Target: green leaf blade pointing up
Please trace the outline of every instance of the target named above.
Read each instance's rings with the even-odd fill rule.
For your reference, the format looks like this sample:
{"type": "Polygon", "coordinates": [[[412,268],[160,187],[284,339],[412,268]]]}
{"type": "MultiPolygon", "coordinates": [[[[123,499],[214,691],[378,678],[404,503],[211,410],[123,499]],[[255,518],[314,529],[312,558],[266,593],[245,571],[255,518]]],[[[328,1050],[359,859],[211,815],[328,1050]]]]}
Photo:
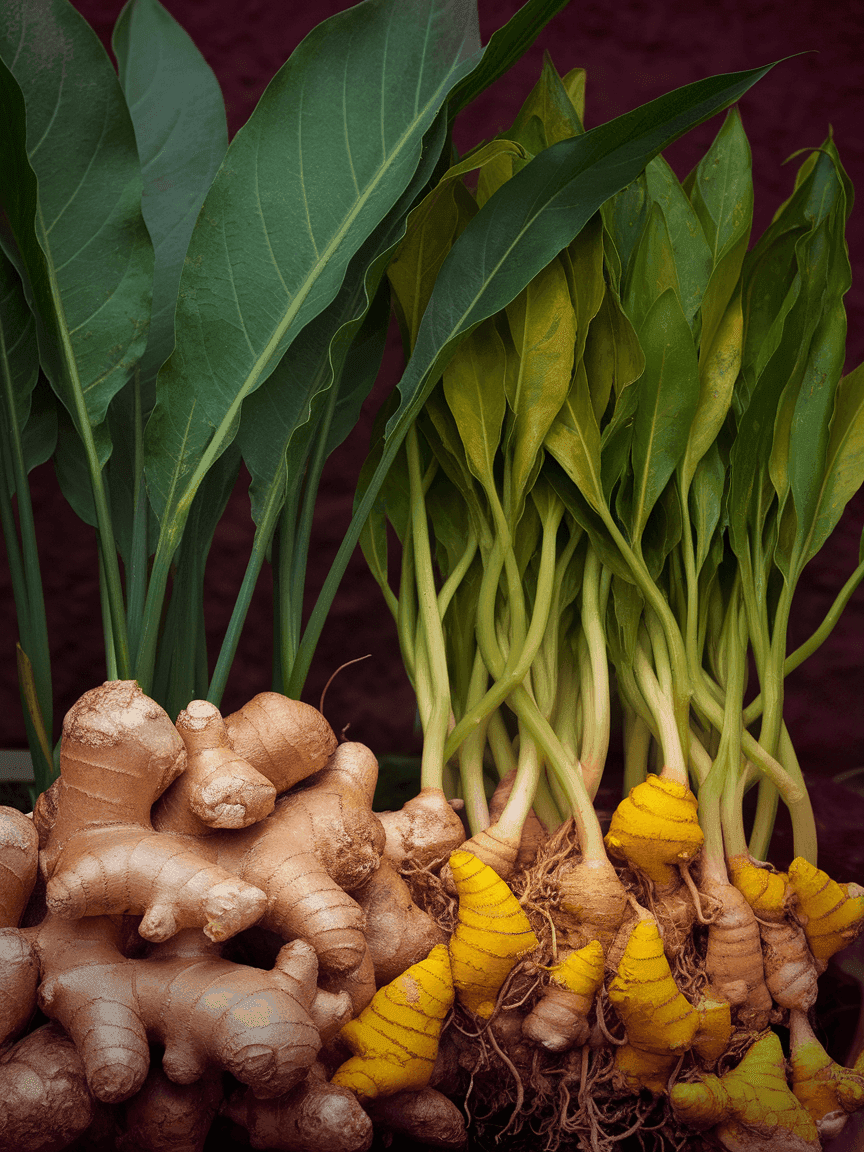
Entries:
{"type": "Polygon", "coordinates": [[[157,380],[157,406],[146,431],[148,489],[160,519],[176,517],[178,529],[204,473],[236,434],[242,401],[269,377],[298,333],[335,299],[352,256],[379,225],[412,178],[420,159],[423,137],[454,84],[470,70],[478,49],[475,3],[465,0],[454,5],[443,0],[367,0],[315,27],[272,80],[249,121],[236,135],[209,191],[192,234],[182,274],[176,319],[177,345],[157,380]]]}

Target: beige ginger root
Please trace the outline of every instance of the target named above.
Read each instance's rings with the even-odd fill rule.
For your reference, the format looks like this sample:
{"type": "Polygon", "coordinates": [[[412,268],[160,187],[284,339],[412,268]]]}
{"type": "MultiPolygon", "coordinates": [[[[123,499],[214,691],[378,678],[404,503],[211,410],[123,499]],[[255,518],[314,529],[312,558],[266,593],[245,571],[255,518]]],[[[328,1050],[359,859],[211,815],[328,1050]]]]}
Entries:
{"type": "Polygon", "coordinates": [[[261,692],[240,709],[225,718],[226,731],[235,754],[250,764],[273,784],[278,794],[287,791],[300,781],[324,768],[338,746],[337,737],[323,715],[314,707],[275,692],[261,692]]]}
{"type": "Polygon", "coordinates": [[[732,856],[728,862],[730,876],[734,885],[744,896],[757,918],[761,937],[765,983],[775,1002],[782,1007],[806,1013],[815,1004],[817,996],[817,967],[808,945],[804,930],[790,916],[787,910],[794,901],[785,876],[761,866],[747,856],[732,856]]]}
{"type": "Polygon", "coordinates": [[[43,803],[40,819],[47,832],[40,856],[49,911],[66,919],[124,913],[144,915],[138,931],[147,939],[162,942],[184,927],[201,927],[212,940],[224,940],[258,920],[267,904],[263,891],[196,853],[188,842],[154,832],[150,819],[150,805],[186,767],[186,748],[166,712],[142,692],[135,681],[109,681],[83,695],[65,716],[61,749],[61,777],[43,803]]]}
{"type": "Polygon", "coordinates": [[[544,987],[540,1000],[524,1020],[522,1030],[524,1035],[549,1051],[559,1052],[587,1042],[589,1035],[588,1017],[604,975],[604,953],[599,941],[594,940],[581,949],[570,952],[556,965],[549,969],[550,984],[544,987]]]}
{"type": "Polygon", "coordinates": [[[198,835],[203,831],[201,825],[216,828],[242,828],[261,820],[273,810],[276,794],[276,786],[233,750],[224,721],[216,706],[204,700],[193,700],[178,716],[176,726],[187,750],[187,768],[156,802],[158,812],[177,807],[191,816],[189,834],[198,835]]]}
{"type": "Polygon", "coordinates": [[[202,1078],[190,1084],[177,1084],[169,1080],[159,1065],[153,1065],[141,1089],[125,1104],[123,1132],[115,1140],[116,1152],[202,1152],[213,1121],[223,1100],[221,1077],[215,1069],[209,1069],[202,1078]]]}
{"type": "MultiPolygon", "coordinates": [[[[338,746],[324,769],[303,780],[292,791],[279,797],[272,813],[257,824],[234,830],[209,829],[197,837],[176,837],[239,879],[267,893],[259,924],[286,939],[302,938],[313,945],[324,971],[348,974],[366,960],[367,945],[363,934],[363,911],[347,893],[361,886],[378,867],[384,844],[384,831],[370,808],[377,779],[378,763],[368,748],[358,743],[346,742],[338,746]]],[[[184,816],[165,811],[154,816],[154,824],[161,832],[180,833],[188,824],[184,816]]]]}
{"type": "Polygon", "coordinates": [[[399,869],[408,866],[421,867],[433,867],[439,865],[448,858],[451,852],[465,841],[465,831],[461,820],[440,788],[424,787],[417,796],[406,802],[400,810],[376,813],[385,830],[386,840],[383,855],[399,869]]]}
{"type": "Polygon", "coordinates": [[[414,903],[409,888],[390,861],[385,858],[361,887],[353,890],[352,895],[363,911],[366,920],[364,932],[374,966],[376,983],[379,987],[390,982],[412,965],[427,956],[434,946],[447,941],[446,934],[431,917],[414,903]]]}
{"type": "Polygon", "coordinates": [[[39,978],[38,961],[27,939],[16,929],[35,883],[38,869],[38,836],[33,820],[14,809],[0,806],[0,1045],[5,1043],[23,1031],[36,1007],[36,991],[39,978]]]}
{"type": "Polygon", "coordinates": [[[367,1152],[374,1138],[372,1121],[351,1090],[328,1082],[326,1070],[322,1064],[315,1062],[304,1080],[288,1093],[276,1098],[264,1100],[258,1099],[247,1089],[233,1094],[222,1108],[222,1114],[235,1123],[247,1129],[251,1148],[278,1152],[367,1152]]]}
{"type": "Polygon", "coordinates": [[[74,1044],[57,1024],[49,1023],[38,1028],[0,1055],[0,1152],[60,1152],[90,1126],[94,1113],[94,1102],[88,1090],[83,1066],[74,1044]]]}
{"type": "Polygon", "coordinates": [[[316,984],[317,962],[313,949],[298,939],[282,947],[271,972],[226,962],[199,930],[185,930],[169,942],[155,947],[145,959],[127,959],[119,948],[122,927],[117,918],[87,917],[73,924],[49,915],[37,929],[27,929],[39,954],[43,977],[38,996],[41,1009],[65,1028],[81,1055],[91,1093],[107,1103],[125,1100],[141,1089],[150,1065],[149,1043],[164,1045],[163,1070],[174,1083],[192,1083],[212,1067],[224,1069],[261,1096],[278,1095],[296,1084],[316,1057],[322,1042],[328,1041],[351,1014],[350,997],[319,992],[316,984]]]}

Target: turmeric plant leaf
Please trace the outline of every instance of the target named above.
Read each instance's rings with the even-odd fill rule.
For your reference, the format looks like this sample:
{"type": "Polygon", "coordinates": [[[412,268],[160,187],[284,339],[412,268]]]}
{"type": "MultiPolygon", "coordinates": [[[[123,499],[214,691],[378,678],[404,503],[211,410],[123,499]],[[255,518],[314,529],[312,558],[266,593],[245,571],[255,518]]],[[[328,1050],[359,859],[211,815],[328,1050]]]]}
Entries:
{"type": "Polygon", "coordinates": [[[666,220],[661,208],[656,202],[652,202],[648,210],[647,217],[639,242],[632,256],[622,297],[623,309],[638,332],[656,300],[666,291],[672,289],[681,306],[681,292],[673,249],[666,220]]]}
{"type": "Polygon", "coordinates": [[[518,356],[515,370],[504,378],[509,384],[507,398],[512,417],[512,425],[508,439],[508,453],[511,458],[511,490],[509,495],[512,523],[516,523],[521,514],[531,475],[545,436],[567,395],[572,374],[576,333],[576,314],[570,300],[566,276],[560,261],[554,260],[534,278],[507,308],[506,313],[510,331],[518,356]]]}
{"type": "Polygon", "coordinates": [[[635,386],[638,392],[633,424],[632,465],[634,479],[633,498],[629,527],[631,540],[638,541],[652,509],[686,449],[689,432],[699,395],[697,359],[689,327],[674,291],[667,289],[655,302],[638,333],[645,356],[645,370],[635,386]]]}
{"type": "Polygon", "coordinates": [[[665,221],[672,250],[679,287],[680,301],[686,318],[695,332],[696,318],[712,269],[712,257],[700,223],[672,169],[662,155],[652,160],[645,172],[648,192],[654,203],[658,205],[665,221]]]}
{"type": "Polygon", "coordinates": [[[499,188],[457,240],[443,264],[420,327],[414,352],[400,382],[400,406],[387,424],[385,449],[379,467],[355,513],[314,609],[298,653],[296,673],[289,691],[302,686],[329,607],[360,533],[361,526],[402,439],[459,343],[471,329],[509,304],[537,272],[572,240],[607,199],[636,178],[651,159],[682,134],[739,98],[774,66],[704,80],[681,88],[611,122],[547,149],[499,188]]]}
{"type": "Polygon", "coordinates": [[[487,491],[495,488],[493,464],[500,440],[505,411],[508,388],[507,375],[515,370],[494,323],[490,320],[477,328],[459,347],[444,372],[444,394],[456,423],[470,469],[487,491]]]}
{"type": "Polygon", "coordinates": [[[171,550],[190,499],[206,470],[236,435],[243,401],[271,375],[297,334],[335,300],[351,260],[399,200],[418,168],[425,136],[453,85],[477,62],[476,10],[471,0],[461,0],[455,9],[443,0],[424,0],[408,5],[390,0],[366,0],[316,26],[274,77],[246,125],[236,134],[209,190],[191,237],[181,278],[174,352],[158,374],[156,406],[146,432],[148,491],[163,524],[166,553],[171,550]]]}
{"type": "Polygon", "coordinates": [[[712,267],[701,305],[701,355],[710,353],[715,331],[725,312],[738,280],[749,240],[753,213],[753,194],[750,150],[737,106],[729,111],[709,150],[684,183],[685,188],[690,187],[690,199],[710,250],[712,267]]]}

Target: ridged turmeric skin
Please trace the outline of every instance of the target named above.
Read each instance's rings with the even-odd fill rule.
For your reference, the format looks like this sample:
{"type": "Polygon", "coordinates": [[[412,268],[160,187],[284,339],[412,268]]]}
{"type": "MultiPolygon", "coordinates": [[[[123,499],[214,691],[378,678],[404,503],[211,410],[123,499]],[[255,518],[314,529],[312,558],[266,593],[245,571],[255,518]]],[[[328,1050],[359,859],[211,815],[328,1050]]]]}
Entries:
{"type": "Polygon", "coordinates": [[[468,852],[457,850],[450,855],[450,863],[459,898],[458,922],[451,938],[449,948],[454,983],[459,1001],[469,1010],[482,1018],[491,1017],[498,992],[517,961],[539,945],[527,916],[506,883],[490,867],[468,852]]]}
{"type": "Polygon", "coordinates": [[[421,1089],[429,1083],[437,1056],[439,1039],[444,1020],[453,1004],[454,988],[447,947],[442,944],[434,947],[427,957],[380,990],[359,1017],[342,1027],[339,1038],[355,1054],[338,1068],[331,1080],[332,1084],[351,1089],[362,1100],[370,1100],[406,1089],[421,1089]]]}
{"type": "Polygon", "coordinates": [[[696,797],[687,786],[655,775],[648,775],[646,780],[637,785],[615,810],[605,842],[612,855],[623,858],[646,874],[658,887],[665,888],[677,883],[677,865],[690,862],[698,853],[704,842],[704,836],[698,822],[696,797]]]}

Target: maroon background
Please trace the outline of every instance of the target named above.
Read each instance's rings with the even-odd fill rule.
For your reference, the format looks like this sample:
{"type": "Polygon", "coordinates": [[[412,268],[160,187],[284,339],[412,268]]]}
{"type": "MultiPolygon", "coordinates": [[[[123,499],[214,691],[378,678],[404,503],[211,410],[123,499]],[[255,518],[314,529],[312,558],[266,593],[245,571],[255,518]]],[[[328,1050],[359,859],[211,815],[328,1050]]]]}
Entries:
{"type": "MultiPolygon", "coordinates": [[[[792,0],[782,5],[727,0],[693,3],[629,0],[612,5],[588,0],[570,5],[552,21],[524,60],[456,122],[456,142],[461,152],[509,125],[539,73],[544,48],[549,50],[560,73],[581,65],[588,71],[586,125],[595,126],[673,88],[713,74],[746,69],[799,52],[810,53],[781,63],[742,100],[741,111],[753,152],[756,193],[754,235],[760,234],[791,187],[796,165],[780,166],[795,149],[821,144],[831,123],[842,159],[854,183],[864,189],[861,67],[864,9],[812,0],[792,0]]],[[[342,672],[328,693],[326,713],[337,730],[350,723],[351,736],[367,743],[379,754],[417,751],[413,695],[403,672],[391,620],[358,552],[347,574],[319,647],[304,697],[315,704],[330,673],[344,661],[371,652],[372,659],[342,672]]],[[[32,473],[32,487],[52,647],[57,726],[78,694],[104,679],[94,530],[80,523],[62,499],[50,463],[32,473]]],[[[164,0],[165,5],[192,37],[217,75],[224,93],[231,137],[247,119],[266,85],[302,37],[320,20],[348,6],[338,0],[249,0],[241,5],[214,0],[164,0]]],[[[864,591],[858,590],[835,634],[809,662],[787,680],[788,725],[806,771],[829,775],[864,763],[864,591]]],[[[349,520],[354,481],[367,449],[371,418],[381,397],[399,376],[400,354],[392,332],[384,374],[358,428],[331,460],[322,485],[309,574],[309,604],[317,592],[349,520]]],[[[213,662],[241,580],[253,535],[244,473],[214,540],[205,584],[210,654],[213,662]]],[[[857,496],[824,552],[807,570],[796,599],[789,643],[794,647],[816,626],[856,561],[864,502],[857,496]]],[[[271,660],[271,580],[264,569],[223,703],[228,712],[269,685],[271,660]]],[[[16,625],[5,555],[0,563],[0,748],[26,746],[15,675],[16,625]]],[[[849,322],[847,371],[864,359],[864,232],[857,208],[848,231],[855,286],[846,298],[849,322]]],[[[669,149],[667,157],[682,178],[698,160],[723,121],[718,117],[669,149]]],[[[122,0],[76,0],[76,5],[107,46],[122,0]]],[[[518,9],[517,0],[479,0],[483,42],[518,9]]]]}

